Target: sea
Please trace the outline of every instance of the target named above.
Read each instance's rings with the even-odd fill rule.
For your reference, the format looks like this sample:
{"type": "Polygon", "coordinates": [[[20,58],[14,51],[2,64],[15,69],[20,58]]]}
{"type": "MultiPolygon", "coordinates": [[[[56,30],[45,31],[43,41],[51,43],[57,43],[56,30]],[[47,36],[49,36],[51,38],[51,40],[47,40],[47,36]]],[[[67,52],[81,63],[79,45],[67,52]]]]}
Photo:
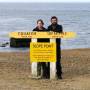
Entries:
{"type": "Polygon", "coordinates": [[[12,32],[17,31],[15,32],[22,31],[31,31],[36,27],[36,23],[38,19],[42,19],[44,21],[46,29],[51,23],[50,22],[50,18],[53,16],[57,16],[59,20],[59,22],[57,22],[63,26],[63,31],[66,32],[74,32],[78,35],[74,38],[68,39],[62,39],[61,48],[63,49],[61,50],[66,49],[71,49],[86,48],[90,48],[90,3],[0,3],[0,47],[0,52],[13,52],[20,51],[24,52],[25,51],[29,51],[29,48],[11,48],[9,44],[8,45],[4,47],[2,47],[2,43],[3,44],[7,42],[9,43],[10,41],[9,33],[12,32]]]}

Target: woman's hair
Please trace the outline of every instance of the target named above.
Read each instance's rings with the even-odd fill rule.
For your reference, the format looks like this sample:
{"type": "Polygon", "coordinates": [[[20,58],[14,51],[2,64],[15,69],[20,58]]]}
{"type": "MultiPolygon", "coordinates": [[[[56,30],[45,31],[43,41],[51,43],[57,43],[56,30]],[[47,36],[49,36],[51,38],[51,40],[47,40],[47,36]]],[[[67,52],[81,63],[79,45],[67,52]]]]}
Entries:
{"type": "Polygon", "coordinates": [[[40,22],[44,25],[44,23],[42,19],[38,19],[40,20],[37,20],[37,25],[39,21],[40,22]]]}

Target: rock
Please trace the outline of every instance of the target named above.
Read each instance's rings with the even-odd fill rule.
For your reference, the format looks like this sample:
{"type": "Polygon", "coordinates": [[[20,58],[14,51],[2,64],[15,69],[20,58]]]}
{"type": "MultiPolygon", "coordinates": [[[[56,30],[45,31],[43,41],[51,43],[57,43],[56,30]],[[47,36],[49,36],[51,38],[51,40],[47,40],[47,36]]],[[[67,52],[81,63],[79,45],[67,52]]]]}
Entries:
{"type": "Polygon", "coordinates": [[[3,43],[1,46],[0,44],[0,47],[5,47],[10,44],[8,43],[10,42],[5,42],[7,43],[3,43]]]}

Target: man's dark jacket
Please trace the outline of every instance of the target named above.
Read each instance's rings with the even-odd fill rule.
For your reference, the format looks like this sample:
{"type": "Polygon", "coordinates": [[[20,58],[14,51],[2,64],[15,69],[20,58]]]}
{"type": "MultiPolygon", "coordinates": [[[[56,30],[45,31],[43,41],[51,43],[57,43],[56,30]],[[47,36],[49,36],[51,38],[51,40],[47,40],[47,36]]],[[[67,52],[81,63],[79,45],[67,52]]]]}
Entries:
{"type": "MultiPolygon", "coordinates": [[[[62,25],[56,24],[57,25],[52,25],[48,26],[48,31],[52,31],[62,33],[63,32],[63,28],[62,25]]],[[[56,39],[56,42],[59,44],[61,44],[61,39],[56,39]]]]}
{"type": "Polygon", "coordinates": [[[52,25],[48,26],[48,29],[49,31],[60,32],[60,33],[64,31],[63,30],[62,25],[56,24],[57,25],[50,24],[52,25]]]}

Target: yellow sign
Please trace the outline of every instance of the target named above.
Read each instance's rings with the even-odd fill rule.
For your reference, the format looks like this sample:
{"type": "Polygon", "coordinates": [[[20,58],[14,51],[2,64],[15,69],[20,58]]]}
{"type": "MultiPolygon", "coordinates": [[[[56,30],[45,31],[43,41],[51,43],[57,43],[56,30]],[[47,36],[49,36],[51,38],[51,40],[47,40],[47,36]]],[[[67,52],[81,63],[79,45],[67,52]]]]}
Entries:
{"type": "Polygon", "coordinates": [[[30,45],[30,62],[56,62],[56,43],[41,43],[37,42],[39,43],[31,42],[30,45]]]}
{"type": "Polygon", "coordinates": [[[9,34],[10,38],[75,38],[76,37],[76,33],[74,32],[65,32],[61,33],[55,32],[12,32],[9,34]]]}

